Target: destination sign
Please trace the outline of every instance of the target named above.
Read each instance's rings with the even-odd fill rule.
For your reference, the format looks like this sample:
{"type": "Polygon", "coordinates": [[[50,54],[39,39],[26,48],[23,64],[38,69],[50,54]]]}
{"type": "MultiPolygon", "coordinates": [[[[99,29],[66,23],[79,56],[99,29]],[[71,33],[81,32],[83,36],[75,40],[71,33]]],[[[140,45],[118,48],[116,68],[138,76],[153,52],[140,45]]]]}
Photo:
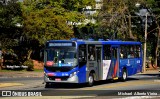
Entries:
{"type": "Polygon", "coordinates": [[[49,43],[48,47],[49,45],[50,47],[53,46],[72,46],[72,43],[49,43]]]}

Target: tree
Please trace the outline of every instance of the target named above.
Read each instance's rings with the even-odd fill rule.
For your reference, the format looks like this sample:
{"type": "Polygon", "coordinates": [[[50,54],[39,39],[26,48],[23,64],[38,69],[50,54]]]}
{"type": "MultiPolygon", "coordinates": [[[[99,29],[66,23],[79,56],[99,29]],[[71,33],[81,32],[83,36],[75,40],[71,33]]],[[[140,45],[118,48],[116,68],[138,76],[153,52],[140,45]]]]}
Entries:
{"type": "Polygon", "coordinates": [[[18,47],[19,40],[21,33],[21,29],[20,25],[22,21],[22,16],[21,18],[22,14],[21,7],[19,2],[16,1],[18,0],[8,0],[10,1],[5,0],[5,2],[0,2],[0,48],[1,48],[3,52],[7,52],[7,54],[6,53],[3,53],[3,60],[6,60],[5,57],[8,53],[8,55],[12,55],[8,58],[10,58],[13,60],[12,63],[16,63],[13,65],[15,65],[19,62],[16,62],[18,57],[16,54],[18,54],[14,51],[19,49],[16,49],[17,45],[18,47]],[[13,58],[10,57],[15,57],[13,58]]]}
{"type": "MultiPolygon", "coordinates": [[[[90,3],[94,0],[89,1],[91,0],[53,0],[33,0],[35,1],[29,0],[25,0],[22,5],[23,11],[23,16],[24,22],[23,24],[24,28],[23,32],[26,37],[31,39],[36,40],[39,42],[39,46],[42,46],[48,40],[53,39],[51,40],[57,39],[55,40],[64,39],[69,39],[72,37],[74,37],[73,25],[68,25],[67,21],[68,22],[70,22],[74,23],[82,21],[85,17],[81,12],[82,8],[86,5],[90,3]]],[[[27,50],[29,50],[28,55],[28,59],[29,59],[32,52],[32,48],[31,47],[27,50]]]]}
{"type": "Polygon", "coordinates": [[[156,25],[153,25],[155,26],[151,29],[151,33],[152,32],[150,36],[154,36],[154,40],[151,41],[156,41],[152,43],[153,46],[152,47],[153,51],[152,49],[152,57],[153,55],[155,65],[157,66],[157,61],[159,56],[159,52],[158,52],[160,48],[160,43],[159,45],[160,39],[160,10],[159,5],[160,7],[160,1],[158,0],[146,0],[146,6],[151,9],[152,15],[154,18],[156,25]]]}
{"type": "Polygon", "coordinates": [[[100,25],[99,29],[102,33],[103,34],[107,34],[108,38],[114,36],[116,36],[116,33],[119,39],[126,40],[131,40],[129,39],[135,40],[139,40],[136,38],[140,36],[138,35],[137,35],[136,31],[133,31],[132,26],[132,16],[135,16],[136,7],[135,6],[135,2],[141,2],[144,0],[131,0],[133,1],[127,0],[105,0],[103,6],[102,11],[100,11],[99,16],[99,27],[100,25]]]}
{"type": "Polygon", "coordinates": [[[158,50],[159,50],[159,46],[158,44],[160,40],[160,30],[159,26],[160,22],[159,19],[160,14],[160,10],[159,5],[160,7],[160,2],[157,0],[131,0],[133,1],[127,0],[105,0],[104,3],[104,5],[102,11],[100,11],[99,16],[99,21],[100,25],[99,30],[100,30],[102,34],[107,34],[108,37],[110,37],[116,33],[117,33],[119,39],[126,40],[130,40],[130,39],[139,41],[143,42],[144,40],[144,29],[145,31],[143,20],[141,19],[145,19],[145,15],[144,18],[141,17],[136,14],[140,9],[135,7],[135,3],[140,3],[142,8],[143,9],[147,9],[151,15],[152,16],[148,16],[148,22],[150,18],[152,22],[150,22],[149,21],[147,31],[148,29],[148,39],[147,37],[148,49],[146,50],[150,51],[151,54],[154,59],[155,57],[155,66],[157,63],[157,56],[159,55],[158,50]]]}
{"type": "Polygon", "coordinates": [[[7,49],[13,47],[13,46],[17,46],[18,42],[18,40],[17,40],[21,34],[20,29],[21,31],[21,27],[18,27],[17,24],[20,24],[22,20],[21,15],[22,17],[21,6],[20,8],[20,3],[16,3],[18,2],[15,0],[10,0],[12,1],[8,1],[7,4],[5,4],[1,3],[0,6],[0,24],[1,22],[0,27],[0,42],[3,49],[7,49]]]}

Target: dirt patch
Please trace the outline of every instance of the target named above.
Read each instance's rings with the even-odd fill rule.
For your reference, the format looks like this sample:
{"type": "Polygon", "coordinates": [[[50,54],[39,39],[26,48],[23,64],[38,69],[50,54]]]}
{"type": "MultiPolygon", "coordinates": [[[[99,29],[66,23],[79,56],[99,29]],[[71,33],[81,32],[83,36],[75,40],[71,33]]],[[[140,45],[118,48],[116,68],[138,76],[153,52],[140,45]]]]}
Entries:
{"type": "Polygon", "coordinates": [[[38,70],[43,69],[44,63],[40,61],[34,60],[33,59],[34,69],[40,69],[38,70]]]}

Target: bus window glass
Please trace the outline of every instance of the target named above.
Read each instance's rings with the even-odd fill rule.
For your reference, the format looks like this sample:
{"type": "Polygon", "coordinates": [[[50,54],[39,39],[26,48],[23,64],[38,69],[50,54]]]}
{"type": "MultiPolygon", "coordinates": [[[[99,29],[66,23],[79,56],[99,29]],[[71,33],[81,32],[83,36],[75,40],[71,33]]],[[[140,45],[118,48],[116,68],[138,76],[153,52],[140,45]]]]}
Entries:
{"type": "Polygon", "coordinates": [[[55,49],[51,48],[49,49],[47,49],[46,52],[46,60],[45,60],[47,65],[47,63],[52,63],[52,66],[59,66],[57,67],[64,66],[76,66],[77,64],[77,57],[76,53],[75,48],[53,48],[55,49]]]}
{"type": "Polygon", "coordinates": [[[127,46],[122,45],[121,47],[120,45],[120,58],[127,58],[127,46]]]}
{"type": "Polygon", "coordinates": [[[139,58],[140,56],[140,46],[137,45],[135,49],[136,54],[136,58],[139,58]]]}
{"type": "Polygon", "coordinates": [[[120,58],[126,59],[127,58],[134,58],[135,56],[135,51],[136,53],[135,48],[135,46],[133,45],[122,45],[120,49],[120,58]]]}
{"type": "Polygon", "coordinates": [[[124,58],[124,47],[122,45],[120,48],[120,58],[124,58]]]}
{"type": "Polygon", "coordinates": [[[127,58],[134,58],[134,46],[129,45],[125,47],[127,47],[127,58]]]}
{"type": "Polygon", "coordinates": [[[117,48],[112,48],[112,56],[113,58],[117,58],[117,48]]]}
{"type": "Polygon", "coordinates": [[[95,61],[95,45],[88,45],[88,60],[93,61],[95,61]]]}
{"type": "Polygon", "coordinates": [[[110,60],[111,58],[111,48],[110,47],[112,46],[108,45],[104,45],[103,49],[104,53],[104,60],[110,60]]]}
{"type": "Polygon", "coordinates": [[[80,45],[79,48],[79,61],[82,62],[86,62],[86,45],[80,45]]]}

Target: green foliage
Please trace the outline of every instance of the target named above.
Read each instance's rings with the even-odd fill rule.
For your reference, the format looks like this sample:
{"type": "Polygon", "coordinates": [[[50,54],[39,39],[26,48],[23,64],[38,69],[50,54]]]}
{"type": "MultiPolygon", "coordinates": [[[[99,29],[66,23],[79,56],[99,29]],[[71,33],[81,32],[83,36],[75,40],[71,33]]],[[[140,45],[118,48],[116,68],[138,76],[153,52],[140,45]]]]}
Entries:
{"type": "Polygon", "coordinates": [[[26,60],[23,64],[24,66],[28,66],[27,70],[29,71],[33,71],[34,69],[33,61],[30,59],[28,60],[26,60]]]}
{"type": "Polygon", "coordinates": [[[95,0],[61,0],[62,4],[63,7],[70,11],[82,11],[82,9],[89,5],[92,6],[95,4],[95,0]]]}
{"type": "Polygon", "coordinates": [[[72,37],[74,37],[74,35],[73,27],[68,25],[67,23],[68,21],[73,22],[79,22],[79,21],[84,19],[84,15],[81,13],[80,13],[78,9],[80,9],[91,2],[92,0],[90,2],[86,2],[89,0],[78,1],[80,0],[75,1],[77,0],[50,0],[52,1],[44,0],[43,1],[39,0],[35,1],[25,0],[22,6],[23,6],[23,10],[24,26],[24,33],[27,37],[38,40],[40,43],[40,45],[43,45],[47,40],[54,39],[69,39],[72,37]]]}
{"type": "Polygon", "coordinates": [[[17,1],[11,1],[13,2],[8,2],[8,4],[6,5],[0,5],[0,24],[1,22],[0,27],[12,27],[10,26],[15,27],[16,22],[17,23],[21,23],[22,20],[21,15],[22,14],[20,4],[18,3],[15,2],[17,1]]]}
{"type": "Polygon", "coordinates": [[[44,44],[45,41],[51,39],[69,39],[67,38],[72,37],[73,32],[69,26],[67,26],[66,21],[63,16],[59,15],[56,15],[52,12],[54,12],[54,9],[44,9],[37,12],[30,12],[30,14],[28,15],[26,15],[26,20],[24,20],[24,32],[27,36],[37,40],[41,43],[39,44],[44,44]]]}
{"type": "Polygon", "coordinates": [[[9,0],[7,5],[2,5],[1,3],[0,8],[0,35],[1,33],[0,38],[0,40],[2,48],[5,49],[11,48],[18,45],[18,43],[17,39],[20,35],[21,27],[17,27],[16,25],[17,23],[21,24],[22,22],[22,16],[21,18],[22,13],[20,5],[20,3],[17,3],[16,0],[11,0],[10,2],[9,0]]]}
{"type": "MultiPolygon", "coordinates": [[[[96,1],[92,0],[24,0],[24,1],[21,6],[22,7],[23,27],[23,33],[25,36],[27,40],[31,40],[31,41],[31,42],[26,44],[29,46],[25,46],[27,50],[36,50],[31,47],[33,42],[32,41],[38,41],[39,42],[35,45],[33,46],[37,46],[36,48],[43,46],[46,41],[49,40],[69,39],[75,36],[74,33],[73,29],[73,25],[69,25],[68,22],[73,22],[71,23],[79,22],[85,19],[85,17],[82,12],[82,10],[86,5],[90,5],[94,3],[96,1]]],[[[31,54],[31,53],[26,57],[29,59],[31,54]]]]}

